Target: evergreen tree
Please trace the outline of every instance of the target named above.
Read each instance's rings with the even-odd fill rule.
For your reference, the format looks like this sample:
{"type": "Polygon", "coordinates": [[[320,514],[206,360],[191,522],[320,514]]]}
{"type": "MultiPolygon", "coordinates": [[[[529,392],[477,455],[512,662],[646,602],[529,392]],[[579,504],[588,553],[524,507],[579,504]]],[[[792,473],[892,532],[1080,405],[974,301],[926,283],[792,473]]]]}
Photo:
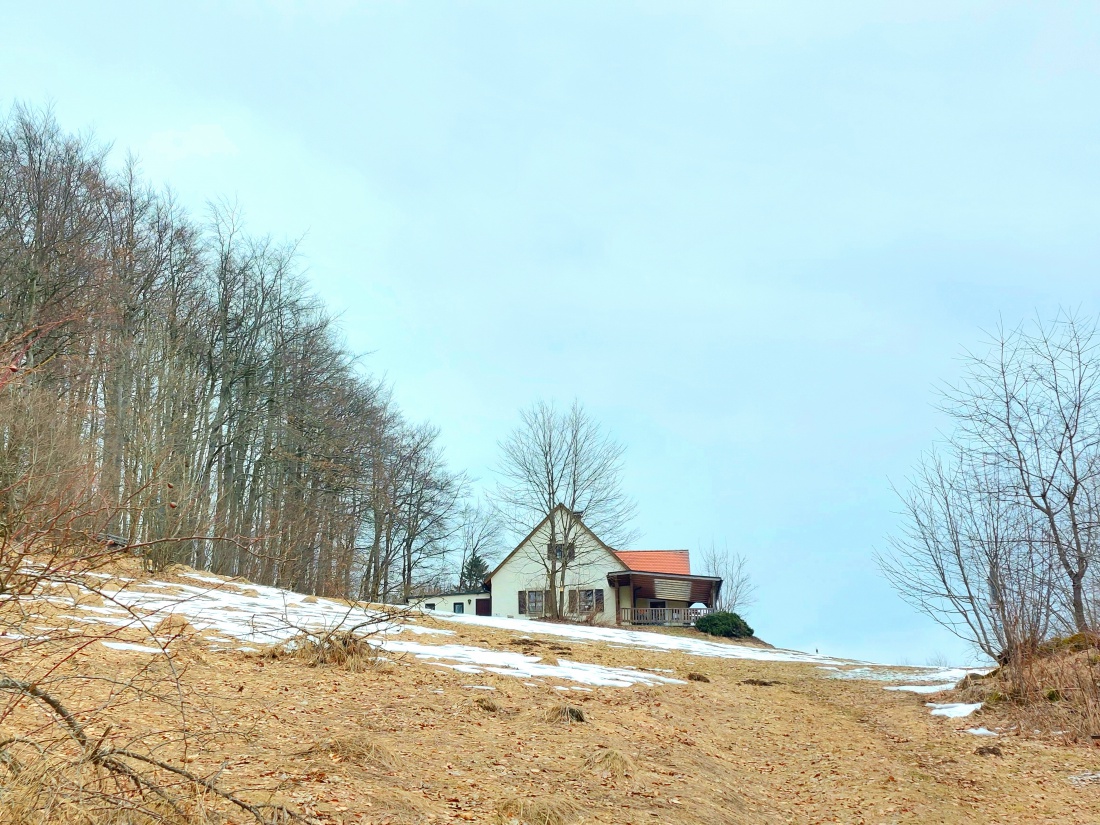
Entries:
{"type": "Polygon", "coordinates": [[[461,569],[459,585],[460,590],[480,590],[489,572],[489,566],[483,557],[475,550],[465,561],[461,569]]]}

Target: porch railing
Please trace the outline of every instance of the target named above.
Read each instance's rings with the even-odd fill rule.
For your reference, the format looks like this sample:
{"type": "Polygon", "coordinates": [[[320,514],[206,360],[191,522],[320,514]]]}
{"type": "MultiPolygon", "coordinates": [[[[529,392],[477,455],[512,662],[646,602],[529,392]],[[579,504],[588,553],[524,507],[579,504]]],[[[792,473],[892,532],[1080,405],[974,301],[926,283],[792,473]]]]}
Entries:
{"type": "Polygon", "coordinates": [[[620,623],[635,625],[682,626],[691,626],[699,617],[715,612],[710,608],[620,608],[620,623]]]}

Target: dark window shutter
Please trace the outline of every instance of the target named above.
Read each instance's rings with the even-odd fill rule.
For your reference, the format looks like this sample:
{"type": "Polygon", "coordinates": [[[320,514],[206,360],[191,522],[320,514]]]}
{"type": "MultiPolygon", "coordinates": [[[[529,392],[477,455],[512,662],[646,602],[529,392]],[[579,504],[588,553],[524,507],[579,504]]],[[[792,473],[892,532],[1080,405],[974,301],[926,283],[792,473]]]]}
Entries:
{"type": "Polygon", "coordinates": [[[575,614],[578,610],[578,592],[575,588],[568,591],[568,613],[575,614]]]}
{"type": "Polygon", "coordinates": [[[518,592],[518,613],[522,615],[526,614],[527,605],[526,592],[522,590],[518,592]]]}
{"type": "Polygon", "coordinates": [[[568,551],[567,555],[568,561],[575,561],[575,545],[571,543],[568,547],[568,551]]]}
{"type": "Polygon", "coordinates": [[[597,589],[595,592],[595,611],[603,613],[605,604],[604,599],[604,589],[597,589]]]}
{"type": "Polygon", "coordinates": [[[544,600],[543,615],[555,615],[556,611],[556,602],[551,602],[551,590],[544,590],[544,600]]]}

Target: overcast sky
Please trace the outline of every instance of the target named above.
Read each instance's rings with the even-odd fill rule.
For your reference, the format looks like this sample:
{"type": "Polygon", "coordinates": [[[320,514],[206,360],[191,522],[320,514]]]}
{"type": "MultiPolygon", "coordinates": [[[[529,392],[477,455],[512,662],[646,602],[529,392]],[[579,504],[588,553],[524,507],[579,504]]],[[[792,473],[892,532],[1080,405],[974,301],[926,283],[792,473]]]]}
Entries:
{"type": "Polygon", "coordinates": [[[760,594],[749,621],[771,643],[892,662],[967,657],[964,646],[904,605],[878,576],[871,557],[898,523],[892,491],[944,423],[933,407],[935,385],[955,376],[958,355],[997,323],[1069,308],[1096,313],[1100,232],[1100,7],[1090,3],[894,3],[576,2],[45,2],[6,7],[0,34],[0,102],[52,103],[63,127],[86,129],[137,155],[150,179],[170,186],[198,214],[210,197],[237,198],[253,231],[297,238],[315,288],[343,316],[349,344],[390,379],[408,416],[439,423],[452,464],[485,479],[520,408],[539,398],[569,403],[575,396],[628,447],[626,486],[638,502],[643,548],[697,547],[714,539],[746,554],[760,594]]]}

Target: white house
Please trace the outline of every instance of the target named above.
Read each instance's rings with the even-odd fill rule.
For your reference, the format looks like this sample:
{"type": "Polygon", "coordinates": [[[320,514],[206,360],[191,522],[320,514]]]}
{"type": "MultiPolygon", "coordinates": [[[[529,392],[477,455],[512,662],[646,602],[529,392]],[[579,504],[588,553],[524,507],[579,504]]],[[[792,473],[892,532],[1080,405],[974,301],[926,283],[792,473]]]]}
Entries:
{"type": "Polygon", "coordinates": [[[491,615],[518,618],[537,618],[551,614],[550,600],[563,592],[566,617],[608,624],[691,625],[698,616],[712,611],[723,581],[716,577],[691,575],[688,550],[643,550],[615,551],[586,527],[581,517],[558,505],[489,575],[485,583],[489,590],[491,615]],[[551,593],[547,567],[554,556],[560,559],[566,557],[564,586],[551,593]],[[572,525],[568,548],[560,542],[551,545],[551,535],[562,537],[566,520],[572,525]],[[551,519],[557,519],[557,530],[551,530],[551,519]]]}

